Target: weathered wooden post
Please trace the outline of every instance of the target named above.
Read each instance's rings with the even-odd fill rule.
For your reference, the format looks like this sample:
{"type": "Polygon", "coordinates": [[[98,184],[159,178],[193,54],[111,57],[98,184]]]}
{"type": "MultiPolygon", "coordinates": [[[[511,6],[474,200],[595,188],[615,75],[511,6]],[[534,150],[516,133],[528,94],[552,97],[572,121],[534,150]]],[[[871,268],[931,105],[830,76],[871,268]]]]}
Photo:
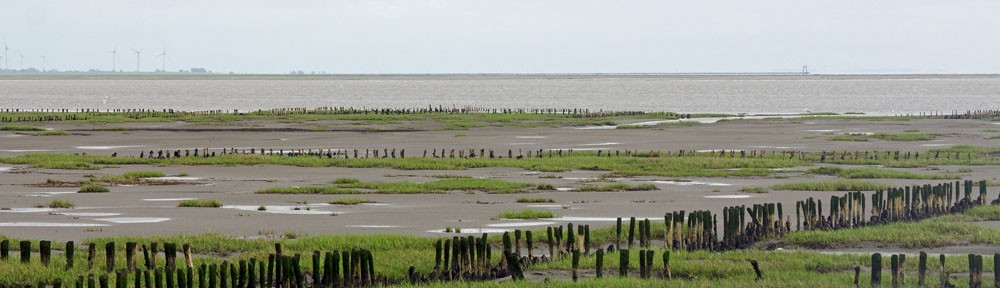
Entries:
{"type": "Polygon", "coordinates": [[[919,255],[918,266],[918,287],[924,287],[927,268],[927,253],[921,251],[919,255]]]}
{"type": "Polygon", "coordinates": [[[9,256],[10,242],[8,239],[3,239],[0,243],[0,261],[5,261],[7,260],[9,256]]]}
{"type": "Polygon", "coordinates": [[[578,271],[580,256],[580,251],[574,250],[572,252],[572,279],[575,283],[578,279],[578,271]]]}
{"type": "Polygon", "coordinates": [[[634,240],[635,224],[635,217],[630,217],[629,227],[628,236],[627,243],[628,241],[628,248],[631,249],[633,245],[634,240]]]}
{"type": "Polygon", "coordinates": [[[759,266],[759,264],[757,260],[750,260],[752,266],[755,272],[756,276],[756,280],[760,281],[763,277],[763,276],[762,272],[759,266]]]}
{"type": "Polygon", "coordinates": [[[619,276],[622,277],[627,277],[629,265],[629,249],[620,249],[619,252],[619,276]]]}
{"type": "Polygon", "coordinates": [[[65,245],[65,250],[64,252],[66,260],[66,264],[65,269],[68,270],[72,269],[74,265],[74,257],[75,251],[74,242],[72,241],[67,241],[65,245]]]}
{"type": "Polygon", "coordinates": [[[604,250],[602,249],[598,249],[596,253],[595,265],[596,267],[596,277],[598,278],[602,278],[603,276],[603,266],[604,250]]]}
{"type": "Polygon", "coordinates": [[[873,253],[872,256],[871,263],[872,267],[871,274],[871,278],[870,282],[872,287],[879,287],[881,284],[881,276],[882,272],[881,259],[881,253],[873,253]]]}
{"type": "Polygon", "coordinates": [[[51,258],[51,241],[45,240],[43,240],[39,242],[40,255],[40,259],[43,265],[44,266],[48,266],[50,262],[51,258]]]}
{"type": "Polygon", "coordinates": [[[109,272],[113,271],[115,266],[115,246],[114,242],[109,242],[105,244],[106,267],[106,270],[109,272]]]}
{"type": "MultiPolygon", "coordinates": [[[[525,239],[528,253],[528,257],[529,259],[533,259],[534,258],[533,253],[533,235],[531,230],[527,230],[526,232],[525,230],[525,239]]],[[[484,241],[484,245],[488,245],[485,243],[484,241]]]]}
{"type": "Polygon", "coordinates": [[[19,242],[19,246],[20,259],[21,263],[26,264],[30,262],[31,245],[31,241],[23,240],[19,242]]]}

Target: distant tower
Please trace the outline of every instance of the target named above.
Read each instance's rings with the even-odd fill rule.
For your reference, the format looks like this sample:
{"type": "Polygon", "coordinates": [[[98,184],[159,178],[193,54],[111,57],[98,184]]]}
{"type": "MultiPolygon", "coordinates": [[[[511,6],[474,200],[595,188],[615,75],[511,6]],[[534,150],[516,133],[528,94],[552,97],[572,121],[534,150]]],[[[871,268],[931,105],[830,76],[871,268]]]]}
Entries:
{"type": "Polygon", "coordinates": [[[809,75],[810,73],[808,69],[808,67],[809,66],[806,65],[802,66],[802,69],[801,74],[804,75],[809,75]]]}

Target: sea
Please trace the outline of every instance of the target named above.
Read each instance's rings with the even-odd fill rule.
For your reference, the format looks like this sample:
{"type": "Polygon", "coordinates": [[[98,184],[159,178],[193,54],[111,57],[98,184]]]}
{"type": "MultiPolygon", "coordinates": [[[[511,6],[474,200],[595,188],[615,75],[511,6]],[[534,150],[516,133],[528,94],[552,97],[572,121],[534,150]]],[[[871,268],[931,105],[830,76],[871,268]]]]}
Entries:
{"type": "Polygon", "coordinates": [[[284,76],[233,75],[82,75],[0,76],[0,109],[171,109],[188,111],[225,110],[252,111],[260,109],[334,107],[375,108],[473,107],[486,109],[517,108],[588,109],[592,111],[643,111],[647,112],[785,114],[810,112],[863,113],[873,115],[894,115],[963,112],[969,110],[1000,109],[1000,77],[996,75],[626,75],[310,75],[284,76]]]}

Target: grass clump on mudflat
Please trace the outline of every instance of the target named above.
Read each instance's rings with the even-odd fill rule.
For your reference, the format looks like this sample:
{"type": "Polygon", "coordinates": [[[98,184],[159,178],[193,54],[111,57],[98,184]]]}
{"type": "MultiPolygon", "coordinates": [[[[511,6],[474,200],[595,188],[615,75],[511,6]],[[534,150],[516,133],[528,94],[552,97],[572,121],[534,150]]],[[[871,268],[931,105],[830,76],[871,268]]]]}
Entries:
{"type": "Polygon", "coordinates": [[[42,127],[33,126],[27,125],[6,125],[2,127],[0,127],[0,130],[5,131],[44,131],[46,130],[42,127]]]}
{"type": "Polygon", "coordinates": [[[554,199],[548,198],[519,198],[515,201],[518,203],[555,203],[554,199]]]}
{"type": "Polygon", "coordinates": [[[645,191],[658,190],[657,186],[653,184],[646,183],[634,185],[623,183],[614,183],[610,184],[589,184],[581,186],[576,191],[585,192],[616,192],[639,191],[645,191]]]}
{"type": "Polygon", "coordinates": [[[528,209],[523,209],[525,210],[505,211],[499,214],[498,217],[504,219],[531,219],[554,218],[559,216],[553,212],[547,211],[528,209]]]}
{"type": "Polygon", "coordinates": [[[937,180],[951,180],[960,179],[961,177],[957,175],[945,174],[919,174],[911,172],[886,169],[872,168],[852,168],[830,167],[817,167],[806,170],[806,173],[813,174],[830,175],[848,179],[914,179],[937,180]]]}
{"type": "Polygon", "coordinates": [[[375,201],[370,200],[366,199],[356,198],[340,198],[329,202],[329,204],[340,205],[356,205],[368,203],[375,203],[375,201]]]}
{"type": "Polygon", "coordinates": [[[773,185],[772,184],[771,189],[776,190],[787,190],[810,191],[865,191],[882,190],[891,188],[891,185],[866,181],[852,180],[832,180],[830,181],[802,182],[785,183],[773,185]]]}
{"type": "Polygon", "coordinates": [[[879,139],[889,141],[925,141],[932,140],[936,138],[934,134],[914,133],[900,133],[896,134],[886,133],[875,133],[877,134],[866,135],[851,134],[845,135],[839,135],[828,138],[831,141],[867,141],[870,139],[879,139]]]}
{"type": "Polygon", "coordinates": [[[183,200],[179,202],[178,207],[186,207],[207,208],[218,208],[223,206],[221,202],[217,200],[211,199],[192,199],[190,200],[183,200]]]}
{"type": "Polygon", "coordinates": [[[51,208],[71,208],[75,206],[76,205],[72,202],[67,200],[63,200],[58,199],[51,201],[48,207],[51,208]]]}
{"type": "Polygon", "coordinates": [[[102,185],[98,184],[87,184],[83,186],[79,189],[78,193],[103,193],[110,192],[110,190],[106,187],[102,185]]]}
{"type": "MultiPolygon", "coordinates": [[[[95,181],[100,182],[111,184],[138,184],[148,182],[142,178],[147,178],[162,177],[166,176],[164,173],[156,171],[129,171],[131,172],[126,172],[120,175],[106,175],[99,178],[95,179],[95,181]]],[[[161,181],[153,181],[156,182],[163,182],[161,181]]]]}
{"type": "Polygon", "coordinates": [[[71,135],[71,134],[65,131],[59,130],[49,130],[47,131],[42,131],[34,134],[34,136],[64,136],[71,135]]]}
{"type": "Polygon", "coordinates": [[[744,187],[739,190],[740,192],[745,193],[755,193],[760,194],[765,193],[769,193],[769,191],[765,188],[757,186],[753,186],[749,187],[744,187]]]}

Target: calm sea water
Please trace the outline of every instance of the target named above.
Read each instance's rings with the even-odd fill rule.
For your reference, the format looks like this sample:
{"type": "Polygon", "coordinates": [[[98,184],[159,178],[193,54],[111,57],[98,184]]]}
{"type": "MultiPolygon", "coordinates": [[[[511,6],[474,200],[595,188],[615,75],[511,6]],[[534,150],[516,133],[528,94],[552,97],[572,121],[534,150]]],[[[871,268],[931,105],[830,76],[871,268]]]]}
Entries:
{"type": "Polygon", "coordinates": [[[0,77],[0,108],[40,109],[115,108],[179,109],[189,111],[238,109],[242,111],[286,107],[422,107],[443,105],[449,107],[576,108],[656,111],[741,113],[797,113],[805,111],[862,112],[873,114],[889,114],[978,109],[1000,109],[1000,78],[988,76],[814,76],[381,76],[279,77],[153,77],[137,76],[107,77],[0,77]]]}

